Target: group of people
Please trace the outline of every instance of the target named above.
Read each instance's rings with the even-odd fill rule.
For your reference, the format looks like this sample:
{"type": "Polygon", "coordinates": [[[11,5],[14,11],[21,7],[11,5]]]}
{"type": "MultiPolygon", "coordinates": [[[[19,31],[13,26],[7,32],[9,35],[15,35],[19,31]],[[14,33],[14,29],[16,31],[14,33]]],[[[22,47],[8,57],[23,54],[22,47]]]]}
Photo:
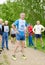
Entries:
{"type": "MultiPolygon", "coordinates": [[[[42,48],[44,48],[44,44],[42,38],[42,32],[44,32],[45,28],[44,26],[40,24],[40,21],[37,21],[35,26],[33,27],[32,25],[28,24],[27,23],[25,19],[25,13],[20,13],[20,18],[14,22],[11,26],[10,34],[11,36],[11,43],[16,43],[15,44],[15,46],[12,57],[13,60],[16,60],[16,51],[17,49],[20,45],[21,43],[21,47],[22,49],[21,50],[22,54],[22,58],[25,59],[26,59],[26,57],[24,53],[25,43],[26,37],[28,34],[29,46],[32,45],[33,45],[36,50],[37,46],[36,48],[37,39],[39,38],[41,42],[42,46],[42,48]],[[33,44],[32,35],[35,35],[35,42],[33,44]],[[16,37],[16,41],[14,42],[14,40],[16,37]]],[[[1,47],[3,51],[4,49],[5,41],[6,43],[6,49],[9,50],[8,43],[8,38],[9,28],[8,21],[5,21],[4,24],[2,19],[0,19],[0,43],[2,43],[2,47],[1,47]]]]}

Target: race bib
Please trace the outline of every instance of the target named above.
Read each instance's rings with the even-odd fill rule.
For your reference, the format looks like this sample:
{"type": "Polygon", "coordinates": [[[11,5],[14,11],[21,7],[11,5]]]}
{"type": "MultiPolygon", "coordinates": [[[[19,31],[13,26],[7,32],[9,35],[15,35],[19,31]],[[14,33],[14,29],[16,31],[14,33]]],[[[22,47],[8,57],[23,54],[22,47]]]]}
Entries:
{"type": "Polygon", "coordinates": [[[9,26],[4,26],[4,32],[9,32],[9,26]]]}
{"type": "Polygon", "coordinates": [[[25,27],[25,20],[19,20],[19,29],[20,31],[24,31],[25,27]]]}

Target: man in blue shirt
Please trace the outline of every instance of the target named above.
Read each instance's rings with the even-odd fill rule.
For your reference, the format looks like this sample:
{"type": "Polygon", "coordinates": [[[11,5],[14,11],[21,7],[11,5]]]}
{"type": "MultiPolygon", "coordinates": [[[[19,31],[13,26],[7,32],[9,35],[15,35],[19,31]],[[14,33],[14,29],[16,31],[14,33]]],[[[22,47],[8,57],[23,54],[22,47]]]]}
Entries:
{"type": "Polygon", "coordinates": [[[24,56],[24,52],[25,40],[25,27],[27,27],[26,21],[24,20],[25,16],[25,13],[21,13],[20,15],[20,19],[16,20],[12,25],[13,28],[16,32],[16,41],[17,39],[15,47],[14,54],[12,57],[15,61],[16,59],[15,54],[16,52],[16,50],[19,46],[21,41],[22,49],[22,55],[23,53],[22,58],[26,59],[25,54],[24,56]]]}

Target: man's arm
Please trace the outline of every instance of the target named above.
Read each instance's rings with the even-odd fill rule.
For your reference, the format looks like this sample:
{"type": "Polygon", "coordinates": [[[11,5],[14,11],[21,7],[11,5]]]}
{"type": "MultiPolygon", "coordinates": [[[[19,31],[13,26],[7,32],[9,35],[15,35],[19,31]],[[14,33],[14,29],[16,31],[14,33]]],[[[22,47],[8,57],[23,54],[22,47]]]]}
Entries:
{"type": "Polygon", "coordinates": [[[42,32],[44,32],[45,28],[43,25],[41,31],[42,32]]]}
{"type": "Polygon", "coordinates": [[[12,26],[12,27],[15,31],[16,29],[16,25],[15,27],[13,23],[12,26]]]}
{"type": "Polygon", "coordinates": [[[14,32],[19,33],[16,27],[17,25],[18,27],[18,20],[17,20],[12,24],[12,28],[16,31],[14,32]]]}
{"type": "Polygon", "coordinates": [[[33,31],[35,34],[35,27],[34,25],[33,31]]]}

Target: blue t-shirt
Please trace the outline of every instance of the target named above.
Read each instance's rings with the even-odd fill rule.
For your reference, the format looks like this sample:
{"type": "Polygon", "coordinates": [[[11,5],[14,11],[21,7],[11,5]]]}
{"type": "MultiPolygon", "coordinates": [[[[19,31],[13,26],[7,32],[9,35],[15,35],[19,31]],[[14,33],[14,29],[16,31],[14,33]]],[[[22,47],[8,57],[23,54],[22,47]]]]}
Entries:
{"type": "Polygon", "coordinates": [[[24,35],[25,33],[25,27],[27,27],[27,24],[25,20],[20,19],[18,20],[17,20],[13,23],[14,27],[15,25],[17,29],[21,35],[24,35]]]}

